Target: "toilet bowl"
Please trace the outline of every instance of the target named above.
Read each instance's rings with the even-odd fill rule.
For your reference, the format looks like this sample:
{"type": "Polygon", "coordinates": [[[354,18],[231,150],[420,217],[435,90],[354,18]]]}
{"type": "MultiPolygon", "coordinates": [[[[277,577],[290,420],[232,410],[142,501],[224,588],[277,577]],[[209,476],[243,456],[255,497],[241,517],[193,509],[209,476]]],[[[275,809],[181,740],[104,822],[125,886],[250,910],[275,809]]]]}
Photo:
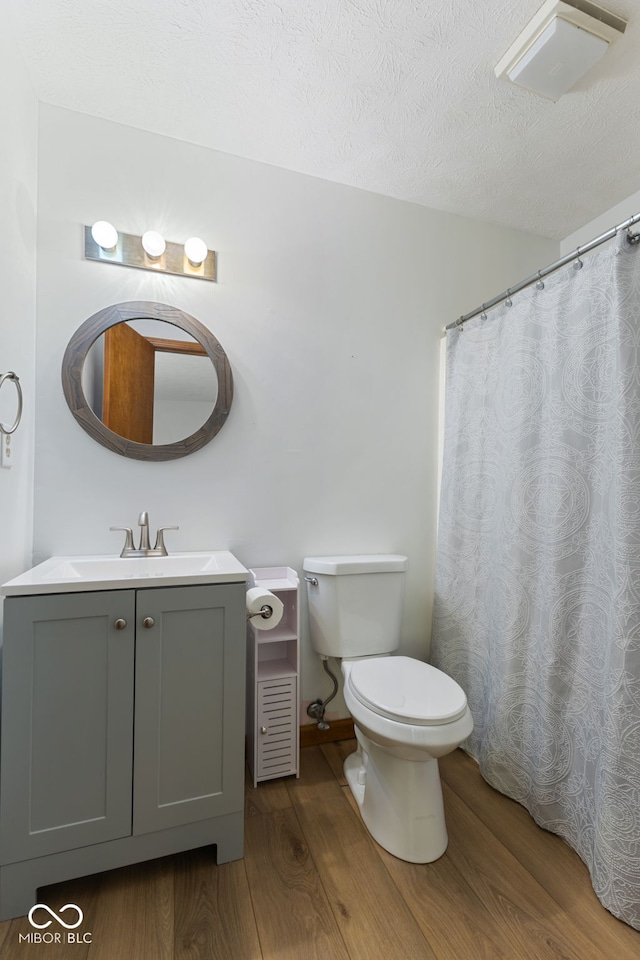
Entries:
{"type": "Polygon", "coordinates": [[[399,645],[405,573],[408,559],[400,555],[369,555],[310,557],[304,559],[312,646],[321,656],[340,659],[344,684],[344,699],[353,719],[358,747],[344,762],[345,776],[359,807],[364,823],[375,840],[390,853],[408,862],[425,863],[439,858],[447,848],[447,835],[437,759],[457,748],[472,732],[473,722],[464,691],[453,679],[429,664],[404,656],[389,656],[399,645]]]}
{"type": "Polygon", "coordinates": [[[372,836],[384,849],[403,860],[419,863],[432,862],[445,852],[448,841],[437,758],[457,748],[471,734],[473,723],[464,692],[450,677],[426,663],[402,656],[367,658],[363,660],[342,662],[345,702],[354,721],[358,749],[345,760],[345,776],[360,809],[363,820],[372,836]]]}

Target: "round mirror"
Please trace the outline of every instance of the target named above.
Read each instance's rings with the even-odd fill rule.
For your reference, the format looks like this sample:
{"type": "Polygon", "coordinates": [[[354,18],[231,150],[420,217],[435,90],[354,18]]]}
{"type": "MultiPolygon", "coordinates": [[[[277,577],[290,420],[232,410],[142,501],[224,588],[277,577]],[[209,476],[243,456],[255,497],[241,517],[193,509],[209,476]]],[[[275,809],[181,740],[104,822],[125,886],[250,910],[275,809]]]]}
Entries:
{"type": "Polygon", "coordinates": [[[233,396],[232,374],[225,352],[215,337],[193,317],[169,305],[144,301],[130,301],[105,308],[86,320],[70,340],[63,359],[62,381],[65,397],[72,413],[83,429],[104,446],[124,456],[146,460],[166,460],[184,456],[200,448],[215,436],[227,419],[233,396]]]}

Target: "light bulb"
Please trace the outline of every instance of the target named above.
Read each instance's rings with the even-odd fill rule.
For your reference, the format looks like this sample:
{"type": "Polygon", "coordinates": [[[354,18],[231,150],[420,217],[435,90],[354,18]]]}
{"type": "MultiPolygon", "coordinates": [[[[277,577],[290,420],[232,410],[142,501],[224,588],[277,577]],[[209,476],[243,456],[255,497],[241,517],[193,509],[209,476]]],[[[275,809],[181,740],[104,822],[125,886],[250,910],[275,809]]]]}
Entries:
{"type": "Polygon", "coordinates": [[[199,265],[206,259],[208,252],[207,246],[204,241],[197,237],[191,237],[185,242],[184,247],[185,254],[190,262],[195,266],[199,265]]]}
{"type": "Polygon", "coordinates": [[[154,258],[160,258],[165,251],[166,247],[166,242],[160,233],[151,230],[144,233],[141,238],[142,246],[149,257],[154,258]]]}
{"type": "Polygon", "coordinates": [[[112,224],[103,220],[95,222],[91,228],[91,235],[96,244],[105,250],[111,250],[116,247],[118,239],[118,233],[112,224]]]}

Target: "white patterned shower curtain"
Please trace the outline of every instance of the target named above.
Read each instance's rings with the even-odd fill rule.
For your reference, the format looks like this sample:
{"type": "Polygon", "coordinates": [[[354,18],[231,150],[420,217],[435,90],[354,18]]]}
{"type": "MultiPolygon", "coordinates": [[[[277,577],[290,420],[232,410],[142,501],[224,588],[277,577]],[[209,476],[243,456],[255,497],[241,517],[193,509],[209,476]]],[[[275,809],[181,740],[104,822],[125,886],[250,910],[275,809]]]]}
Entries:
{"type": "Polygon", "coordinates": [[[456,679],[467,693],[476,728],[466,745],[489,784],[523,804],[540,825],[565,838],[588,866],[595,892],[607,910],[640,930],[640,250],[621,237],[585,257],[582,270],[570,265],[546,277],[543,290],[530,286],[506,303],[448,333],[444,455],[439,527],[432,662],[456,679]]]}

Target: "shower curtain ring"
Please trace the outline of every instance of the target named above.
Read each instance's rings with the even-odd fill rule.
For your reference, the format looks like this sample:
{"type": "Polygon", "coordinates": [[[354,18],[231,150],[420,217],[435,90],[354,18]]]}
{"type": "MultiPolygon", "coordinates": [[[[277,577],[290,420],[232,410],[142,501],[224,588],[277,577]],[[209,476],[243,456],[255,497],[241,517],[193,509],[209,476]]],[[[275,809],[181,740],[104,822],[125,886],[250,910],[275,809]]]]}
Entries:
{"type": "Polygon", "coordinates": [[[582,268],[584,264],[580,258],[581,248],[579,245],[575,252],[576,259],[574,260],[573,265],[574,269],[578,270],[582,268]]]}
{"type": "Polygon", "coordinates": [[[482,307],[481,318],[484,322],[487,319],[486,306],[483,302],[482,307]]]}
{"type": "Polygon", "coordinates": [[[541,271],[538,271],[538,278],[539,278],[536,284],[536,289],[539,290],[543,290],[545,285],[543,279],[542,281],[541,271]]]}
{"type": "Polygon", "coordinates": [[[507,288],[507,296],[505,302],[507,307],[512,307],[513,305],[510,288],[507,288]]]}

